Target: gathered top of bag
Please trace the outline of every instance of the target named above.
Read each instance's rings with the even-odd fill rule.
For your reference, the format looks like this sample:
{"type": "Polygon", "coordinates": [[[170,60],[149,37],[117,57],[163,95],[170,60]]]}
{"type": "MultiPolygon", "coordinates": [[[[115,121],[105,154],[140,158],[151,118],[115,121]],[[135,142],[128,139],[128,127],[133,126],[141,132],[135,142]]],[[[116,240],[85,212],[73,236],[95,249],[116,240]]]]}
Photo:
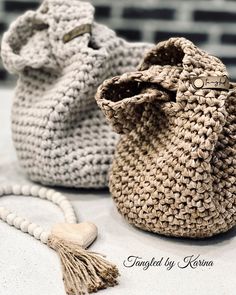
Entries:
{"type": "Polygon", "coordinates": [[[197,94],[206,99],[211,97],[216,98],[220,95],[228,95],[225,91],[229,89],[228,74],[224,64],[216,57],[212,56],[196,47],[192,42],[184,38],[172,38],[167,41],[161,42],[151,49],[140,64],[139,69],[135,72],[127,73],[105,81],[98,90],[97,97],[97,102],[103,109],[107,117],[111,122],[115,131],[122,134],[130,131],[134,125],[139,122],[141,114],[139,105],[145,102],[158,101],[169,101],[173,100],[179,104],[172,105],[172,110],[184,107],[184,103],[191,100],[191,94],[197,94]],[[115,116],[110,108],[114,111],[122,109],[122,112],[118,111],[115,116]],[[198,87],[197,82],[206,84],[198,87]]]}
{"type": "Polygon", "coordinates": [[[8,31],[3,35],[1,53],[3,63],[10,72],[18,74],[18,80],[12,112],[12,124],[13,138],[19,160],[31,179],[45,184],[78,187],[102,187],[107,186],[107,176],[118,137],[107,124],[103,115],[97,106],[94,96],[99,85],[107,78],[135,69],[141,57],[152,44],[142,43],[130,43],[116,36],[115,32],[103,25],[94,22],[94,8],[90,3],[79,1],[45,0],[36,11],[28,11],[11,24],[8,31]]]}
{"type": "Polygon", "coordinates": [[[19,17],[17,21],[12,24],[9,30],[4,37],[5,46],[2,47],[2,53],[3,61],[8,70],[13,73],[18,73],[28,66],[35,68],[58,68],[58,64],[63,68],[67,59],[71,60],[71,55],[78,53],[78,39],[79,41],[79,48],[81,53],[86,53],[89,46],[92,49],[98,49],[115,37],[115,32],[104,26],[94,22],[94,8],[90,3],[74,0],[70,1],[54,0],[45,0],[37,11],[28,11],[23,15],[19,17]]]}
{"type": "Polygon", "coordinates": [[[115,131],[122,134],[116,149],[110,176],[110,189],[119,211],[129,222],[143,229],[166,235],[197,238],[211,236],[218,233],[227,231],[236,224],[236,156],[235,133],[236,94],[235,87],[229,80],[227,71],[223,63],[217,58],[196,47],[192,42],[183,38],[172,38],[158,44],[146,54],[139,67],[138,71],[124,74],[105,81],[99,88],[96,97],[98,103],[115,131]]]}

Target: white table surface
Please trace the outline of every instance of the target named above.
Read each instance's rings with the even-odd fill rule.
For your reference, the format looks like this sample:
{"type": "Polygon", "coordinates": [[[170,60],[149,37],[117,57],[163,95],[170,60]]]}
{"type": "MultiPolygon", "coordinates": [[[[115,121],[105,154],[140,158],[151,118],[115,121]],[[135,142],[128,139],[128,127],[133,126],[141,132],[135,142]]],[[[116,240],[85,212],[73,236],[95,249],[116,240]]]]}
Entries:
{"type": "MultiPolygon", "coordinates": [[[[121,274],[118,286],[101,291],[98,294],[117,295],[200,295],[236,295],[236,228],[227,233],[210,239],[200,240],[174,239],[148,233],[139,230],[127,224],[117,212],[108,191],[82,190],[68,190],[62,190],[72,202],[81,221],[90,220],[98,226],[99,236],[90,249],[106,254],[108,259],[117,264],[121,274]],[[168,257],[176,262],[180,261],[183,265],[183,260],[185,256],[193,255],[209,261],[213,261],[213,267],[198,267],[193,269],[189,266],[183,269],[175,265],[170,271],[163,265],[145,270],[137,266],[126,268],[122,262],[132,255],[142,257],[143,260],[150,260],[153,256],[157,261],[163,256],[163,263],[168,257]]],[[[0,221],[0,295],[65,295],[63,284],[61,278],[60,262],[56,254],[46,246],[37,241],[33,238],[0,221]]],[[[0,93],[0,183],[22,183],[29,182],[18,165],[11,138],[10,125],[10,110],[13,91],[1,88],[0,93]]],[[[56,206],[46,201],[32,198],[7,196],[0,199],[0,205],[6,206],[24,216],[48,228],[53,223],[62,220],[62,215],[56,206]]]]}

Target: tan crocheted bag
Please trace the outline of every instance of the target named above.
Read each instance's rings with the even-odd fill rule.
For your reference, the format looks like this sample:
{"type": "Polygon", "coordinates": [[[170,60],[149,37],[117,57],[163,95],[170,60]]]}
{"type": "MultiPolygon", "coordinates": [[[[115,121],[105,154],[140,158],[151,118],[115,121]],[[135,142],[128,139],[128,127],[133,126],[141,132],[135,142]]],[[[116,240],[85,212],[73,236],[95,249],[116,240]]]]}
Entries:
{"type": "Polygon", "coordinates": [[[189,41],[183,38],[172,38],[165,42],[161,42],[148,53],[141,64],[138,71],[130,73],[105,81],[98,91],[97,96],[98,103],[115,130],[122,135],[117,148],[110,177],[110,189],[119,211],[129,222],[142,229],[162,234],[175,236],[199,238],[211,236],[228,230],[236,224],[236,166],[235,127],[236,95],[232,85],[228,81],[226,68],[220,60],[199,49],[189,41]]]}

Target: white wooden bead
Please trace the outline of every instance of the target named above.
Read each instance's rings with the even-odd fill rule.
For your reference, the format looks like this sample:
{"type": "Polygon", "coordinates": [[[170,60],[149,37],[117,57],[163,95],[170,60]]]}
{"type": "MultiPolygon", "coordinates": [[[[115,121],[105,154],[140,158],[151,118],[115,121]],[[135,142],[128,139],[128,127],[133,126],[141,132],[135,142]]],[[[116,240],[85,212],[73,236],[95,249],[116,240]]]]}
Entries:
{"type": "Polygon", "coordinates": [[[75,215],[74,212],[74,211],[71,207],[69,208],[64,212],[64,216],[70,216],[68,215],[73,216],[75,215]]]}
{"type": "Polygon", "coordinates": [[[57,203],[57,202],[62,195],[60,193],[56,192],[57,193],[54,193],[52,197],[52,201],[55,203],[57,203]]]}
{"type": "Polygon", "coordinates": [[[65,212],[64,210],[65,220],[69,223],[75,223],[77,222],[77,218],[74,211],[72,207],[70,205],[70,208],[67,208],[65,212]]]}
{"type": "Polygon", "coordinates": [[[12,186],[10,185],[4,185],[2,186],[4,193],[4,194],[8,195],[12,193],[12,186]]]}
{"type": "Polygon", "coordinates": [[[21,191],[24,196],[29,196],[30,194],[30,186],[28,185],[24,185],[21,187],[21,191]]]}
{"type": "Polygon", "coordinates": [[[18,216],[14,219],[13,224],[17,229],[20,229],[21,224],[25,219],[21,217],[18,216]]]}
{"type": "Polygon", "coordinates": [[[65,213],[71,209],[70,205],[66,204],[61,207],[65,213]]]}
{"type": "Polygon", "coordinates": [[[48,191],[47,189],[46,196],[48,200],[52,200],[51,199],[55,191],[51,189],[49,189],[48,191]]]}
{"type": "Polygon", "coordinates": [[[29,221],[25,219],[20,225],[20,228],[22,232],[28,232],[28,228],[30,224],[30,222],[29,221]]]}
{"type": "Polygon", "coordinates": [[[12,190],[13,194],[17,195],[21,195],[22,190],[21,192],[21,186],[19,185],[14,185],[12,188],[12,190]]]}
{"type": "Polygon", "coordinates": [[[51,233],[47,231],[43,231],[40,236],[40,239],[42,243],[46,244],[48,240],[50,234],[51,233]]]}
{"type": "Polygon", "coordinates": [[[36,227],[33,233],[33,234],[36,239],[40,239],[40,236],[44,230],[43,229],[42,227],[38,226],[37,229],[36,227]]]}
{"type": "Polygon", "coordinates": [[[57,203],[60,207],[61,205],[61,203],[65,200],[66,200],[65,196],[61,195],[61,196],[57,201],[57,203]]]}
{"type": "Polygon", "coordinates": [[[10,211],[2,207],[0,208],[2,208],[0,213],[1,215],[1,219],[4,221],[6,221],[7,216],[11,213],[10,211]]]}
{"type": "Polygon", "coordinates": [[[33,233],[36,227],[37,229],[38,225],[34,223],[31,223],[28,227],[28,233],[31,235],[33,235],[33,233]]]}
{"type": "Polygon", "coordinates": [[[38,193],[40,198],[42,199],[46,199],[46,195],[47,189],[43,187],[41,188],[40,189],[38,193]]]}
{"type": "Polygon", "coordinates": [[[64,199],[60,204],[60,206],[64,206],[62,205],[67,204],[68,200],[67,202],[67,199],[64,199]]]}
{"type": "Polygon", "coordinates": [[[6,217],[6,220],[9,225],[13,225],[13,222],[16,217],[16,214],[15,213],[11,213],[7,215],[9,216],[6,217]]]}
{"type": "Polygon", "coordinates": [[[73,208],[69,207],[71,208],[67,209],[65,213],[64,214],[64,215],[68,215],[75,216],[75,214],[73,208]]]}
{"type": "Polygon", "coordinates": [[[76,223],[77,219],[76,221],[76,218],[74,214],[66,214],[65,217],[66,222],[71,223],[76,223]]]}
{"type": "Polygon", "coordinates": [[[61,208],[65,211],[69,210],[70,208],[71,210],[71,206],[70,203],[68,203],[67,201],[61,204],[61,208]]]}
{"type": "Polygon", "coordinates": [[[69,213],[74,215],[74,211],[70,204],[69,203],[69,207],[67,209],[65,214],[69,214],[69,213]]]}
{"type": "Polygon", "coordinates": [[[39,186],[34,185],[34,186],[31,187],[30,191],[32,196],[38,197],[36,196],[38,196],[39,188],[40,190],[39,186]]]}

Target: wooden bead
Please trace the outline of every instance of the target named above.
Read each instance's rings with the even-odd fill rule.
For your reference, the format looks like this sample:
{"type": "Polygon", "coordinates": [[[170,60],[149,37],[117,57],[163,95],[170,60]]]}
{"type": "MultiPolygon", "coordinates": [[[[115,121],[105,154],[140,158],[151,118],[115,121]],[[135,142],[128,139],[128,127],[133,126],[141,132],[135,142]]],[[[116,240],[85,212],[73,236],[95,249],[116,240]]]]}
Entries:
{"type": "Polygon", "coordinates": [[[28,185],[24,185],[21,187],[21,191],[24,196],[29,196],[30,194],[30,186],[28,185]]]}
{"type": "Polygon", "coordinates": [[[15,213],[11,213],[7,215],[6,220],[9,225],[13,225],[13,222],[16,217],[16,214],[15,213]]]}
{"type": "Polygon", "coordinates": [[[61,208],[64,209],[62,210],[66,212],[66,211],[71,209],[71,207],[70,202],[69,204],[66,200],[61,206],[61,208]]]}
{"type": "Polygon", "coordinates": [[[47,189],[43,187],[41,188],[40,189],[38,193],[40,198],[42,199],[46,199],[47,195],[46,197],[47,189]]]}
{"type": "Polygon", "coordinates": [[[62,195],[60,193],[56,192],[57,193],[54,193],[52,197],[52,201],[55,203],[57,203],[57,201],[62,195]]]}
{"type": "Polygon", "coordinates": [[[36,196],[34,197],[38,196],[38,193],[40,188],[37,186],[35,185],[31,187],[30,191],[32,196],[36,196]]]}
{"type": "Polygon", "coordinates": [[[33,235],[33,233],[36,227],[37,229],[38,225],[34,223],[31,223],[28,227],[28,233],[31,235],[33,235]]]}
{"type": "Polygon", "coordinates": [[[48,191],[47,189],[46,196],[48,200],[52,200],[51,199],[54,193],[54,190],[50,189],[48,191]]]}
{"type": "Polygon", "coordinates": [[[46,244],[48,240],[48,238],[50,234],[51,233],[47,231],[43,231],[40,236],[40,239],[42,243],[46,244]]]}
{"type": "Polygon", "coordinates": [[[22,232],[28,232],[28,228],[30,224],[30,222],[28,220],[24,219],[22,223],[21,221],[20,228],[22,232]]]}
{"type": "Polygon", "coordinates": [[[12,193],[12,186],[10,185],[3,185],[2,187],[5,195],[8,195],[12,193]]]}
{"type": "Polygon", "coordinates": [[[7,216],[11,213],[9,210],[3,207],[1,207],[0,210],[0,215],[2,220],[5,221],[6,221],[7,216]]]}
{"type": "Polygon", "coordinates": [[[18,216],[14,219],[13,224],[17,229],[20,229],[21,224],[24,220],[24,218],[18,216]]]}
{"type": "Polygon", "coordinates": [[[65,214],[65,221],[68,223],[76,223],[76,218],[74,214],[74,212],[70,212],[67,214],[65,214]]]}
{"type": "Polygon", "coordinates": [[[12,188],[12,190],[13,194],[17,195],[21,195],[22,191],[21,190],[21,186],[19,185],[14,185],[12,188]]]}
{"type": "Polygon", "coordinates": [[[40,239],[40,236],[44,230],[43,229],[41,226],[38,226],[38,227],[34,229],[33,234],[33,235],[36,239],[40,239]]]}
{"type": "Polygon", "coordinates": [[[57,199],[56,203],[60,206],[63,201],[66,200],[65,196],[62,195],[57,199]]]}

